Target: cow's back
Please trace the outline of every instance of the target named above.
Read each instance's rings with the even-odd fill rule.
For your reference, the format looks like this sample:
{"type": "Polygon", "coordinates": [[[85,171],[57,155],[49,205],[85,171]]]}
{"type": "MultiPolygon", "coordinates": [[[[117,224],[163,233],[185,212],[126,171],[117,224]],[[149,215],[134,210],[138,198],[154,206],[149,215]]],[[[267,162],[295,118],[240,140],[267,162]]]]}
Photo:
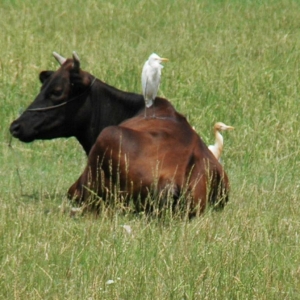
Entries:
{"type": "MultiPolygon", "coordinates": [[[[185,192],[191,196],[191,205],[193,210],[197,204],[203,210],[210,193],[207,188],[210,174],[214,174],[220,172],[222,168],[195,131],[191,127],[184,116],[176,112],[172,105],[166,100],[158,98],[154,107],[147,109],[147,117],[142,113],[124,122],[118,126],[108,127],[102,131],[91,151],[87,168],[85,173],[90,173],[92,178],[91,182],[97,182],[97,187],[91,185],[89,189],[96,190],[101,197],[106,198],[106,191],[111,188],[111,182],[118,186],[120,193],[128,196],[137,202],[143,206],[147,197],[151,194],[158,195],[168,188],[168,195],[177,198],[185,192]],[[99,182],[99,173],[104,175],[99,182]],[[154,112],[156,117],[151,117],[154,112]]],[[[89,177],[83,174],[81,178],[89,177]]]]}

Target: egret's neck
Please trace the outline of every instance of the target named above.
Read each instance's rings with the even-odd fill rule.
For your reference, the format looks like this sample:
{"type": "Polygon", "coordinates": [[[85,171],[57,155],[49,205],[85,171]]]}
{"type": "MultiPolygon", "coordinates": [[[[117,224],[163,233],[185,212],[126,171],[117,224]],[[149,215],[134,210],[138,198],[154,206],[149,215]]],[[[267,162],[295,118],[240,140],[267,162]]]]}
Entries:
{"type": "Polygon", "coordinates": [[[219,155],[217,156],[220,156],[223,148],[223,137],[219,131],[217,130],[215,130],[215,147],[219,153],[218,153],[219,155]]]}

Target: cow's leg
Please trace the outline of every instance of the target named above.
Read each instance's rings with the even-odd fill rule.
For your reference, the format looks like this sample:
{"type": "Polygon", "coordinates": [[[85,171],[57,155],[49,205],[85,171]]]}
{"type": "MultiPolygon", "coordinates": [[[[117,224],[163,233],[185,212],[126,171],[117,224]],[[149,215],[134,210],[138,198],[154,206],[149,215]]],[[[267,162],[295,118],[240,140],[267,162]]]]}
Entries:
{"type": "Polygon", "coordinates": [[[97,177],[97,173],[96,168],[97,170],[97,165],[91,165],[87,166],[82,174],[74,184],[69,188],[68,193],[68,198],[75,202],[79,205],[84,207],[85,210],[94,210],[98,207],[100,202],[100,197],[99,199],[100,194],[97,190],[97,185],[101,184],[101,180],[95,180],[97,177]]]}

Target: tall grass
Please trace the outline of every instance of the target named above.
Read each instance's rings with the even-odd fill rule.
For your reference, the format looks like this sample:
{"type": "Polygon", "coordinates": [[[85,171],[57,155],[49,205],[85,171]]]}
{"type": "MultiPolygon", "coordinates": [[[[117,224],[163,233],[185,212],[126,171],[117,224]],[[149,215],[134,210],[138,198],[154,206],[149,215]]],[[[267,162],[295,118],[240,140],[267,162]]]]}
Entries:
{"type": "Polygon", "coordinates": [[[0,6],[0,97],[2,101],[0,115],[0,180],[0,299],[292,299],[298,299],[300,290],[299,210],[299,96],[300,2],[291,0],[245,1],[226,0],[180,1],[62,1],[2,0],[0,6]],[[82,172],[86,161],[85,153],[73,138],[24,144],[13,139],[10,146],[9,124],[32,101],[39,90],[38,73],[46,69],[57,69],[57,64],[51,55],[53,50],[69,58],[75,49],[81,58],[82,68],[120,89],[141,92],[140,74],[144,62],[153,51],[170,59],[163,70],[160,95],[167,97],[181,113],[185,115],[207,144],[213,143],[212,125],[218,120],[235,127],[234,131],[224,133],[225,146],[222,160],[231,182],[230,201],[223,212],[207,212],[201,217],[188,222],[174,218],[165,223],[156,218],[148,220],[142,216],[104,212],[99,219],[91,215],[71,217],[64,212],[67,205],[66,191],[82,172]],[[132,233],[128,234],[122,225],[131,225],[132,233]]]}

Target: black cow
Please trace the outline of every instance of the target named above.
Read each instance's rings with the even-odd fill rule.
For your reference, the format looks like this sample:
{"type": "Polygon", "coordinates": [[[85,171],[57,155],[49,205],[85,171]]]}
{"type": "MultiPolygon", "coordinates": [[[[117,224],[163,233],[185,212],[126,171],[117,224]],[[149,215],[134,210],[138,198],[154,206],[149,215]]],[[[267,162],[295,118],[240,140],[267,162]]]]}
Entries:
{"type": "Polygon", "coordinates": [[[31,142],[37,139],[50,139],[75,136],[87,154],[88,154],[100,132],[106,127],[110,125],[116,125],[133,116],[145,106],[143,96],[139,94],[124,92],[106,84],[87,72],[80,69],[80,61],[75,51],[73,54],[73,59],[66,59],[54,52],[53,55],[62,66],[56,71],[45,71],[41,72],[39,77],[42,84],[40,92],[35,99],[18,119],[12,122],[10,129],[11,134],[15,137],[24,142],[31,142]]]}

